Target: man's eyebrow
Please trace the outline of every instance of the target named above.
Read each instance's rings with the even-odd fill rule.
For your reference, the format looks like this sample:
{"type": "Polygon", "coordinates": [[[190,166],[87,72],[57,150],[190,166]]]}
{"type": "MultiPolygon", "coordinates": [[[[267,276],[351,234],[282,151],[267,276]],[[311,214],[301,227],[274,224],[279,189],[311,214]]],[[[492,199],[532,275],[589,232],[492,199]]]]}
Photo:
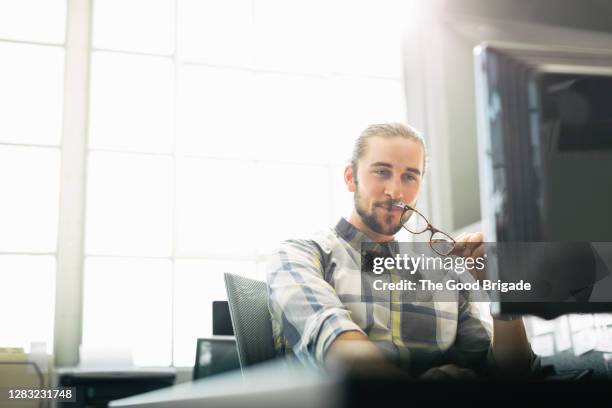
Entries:
{"type": "Polygon", "coordinates": [[[392,168],[392,165],[388,163],[384,162],[376,162],[372,164],[371,163],[370,167],[383,167],[392,168]]]}
{"type": "MultiPolygon", "coordinates": [[[[390,168],[394,167],[390,164],[385,162],[376,162],[372,164],[371,163],[370,167],[383,167],[390,168]]],[[[415,174],[420,176],[421,174],[420,170],[416,168],[408,167],[407,166],[406,171],[407,171],[415,174]]]]}

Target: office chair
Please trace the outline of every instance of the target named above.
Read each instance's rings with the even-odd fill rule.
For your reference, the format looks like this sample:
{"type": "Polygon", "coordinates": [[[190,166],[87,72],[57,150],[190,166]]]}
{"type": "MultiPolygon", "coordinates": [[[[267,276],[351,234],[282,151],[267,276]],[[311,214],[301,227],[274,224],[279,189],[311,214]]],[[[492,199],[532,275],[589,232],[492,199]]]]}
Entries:
{"type": "Polygon", "coordinates": [[[267,288],[265,283],[226,272],[224,276],[232,324],[235,335],[240,366],[243,371],[245,367],[269,360],[275,357],[272,328],[267,302],[267,288]]]}

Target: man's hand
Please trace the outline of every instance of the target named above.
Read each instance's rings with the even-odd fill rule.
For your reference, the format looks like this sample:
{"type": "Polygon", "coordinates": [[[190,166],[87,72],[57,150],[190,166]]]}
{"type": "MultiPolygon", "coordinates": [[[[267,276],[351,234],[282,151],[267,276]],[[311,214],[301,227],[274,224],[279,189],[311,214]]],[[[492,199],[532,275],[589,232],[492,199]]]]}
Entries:
{"type": "MultiPolygon", "coordinates": [[[[524,375],[529,372],[530,368],[529,364],[531,352],[522,320],[506,321],[495,319],[493,322],[494,333],[492,345],[494,357],[500,370],[502,376],[519,377],[524,375]]],[[[456,245],[452,254],[455,255],[475,259],[479,257],[484,257],[485,253],[484,236],[482,232],[477,232],[473,233],[462,233],[456,239],[456,245]]],[[[484,268],[480,270],[476,269],[469,270],[477,281],[482,281],[486,276],[486,263],[484,268]]]]}
{"type": "Polygon", "coordinates": [[[477,375],[473,370],[465,368],[461,368],[453,364],[449,364],[442,366],[438,367],[434,367],[428,370],[420,376],[420,379],[425,380],[449,380],[470,381],[474,381],[480,379],[477,375]]]}
{"type": "Polygon", "coordinates": [[[366,335],[358,331],[347,331],[338,336],[331,345],[325,358],[326,366],[331,367],[337,364],[351,365],[362,362],[377,362],[384,361],[385,358],[381,351],[372,343],[366,335]]]}
{"type": "MultiPolygon", "coordinates": [[[[452,254],[466,258],[477,259],[475,258],[484,257],[485,252],[484,235],[482,232],[477,232],[471,233],[465,232],[456,237],[456,244],[452,254]]],[[[482,281],[486,275],[486,267],[480,270],[474,269],[468,269],[477,281],[482,281]]]]}
{"type": "Polygon", "coordinates": [[[325,364],[329,370],[339,372],[348,372],[352,375],[380,376],[385,377],[408,377],[407,373],[396,366],[390,363],[384,355],[374,343],[365,335],[358,331],[348,331],[339,335],[334,341],[330,347],[325,358],[325,364]]]}

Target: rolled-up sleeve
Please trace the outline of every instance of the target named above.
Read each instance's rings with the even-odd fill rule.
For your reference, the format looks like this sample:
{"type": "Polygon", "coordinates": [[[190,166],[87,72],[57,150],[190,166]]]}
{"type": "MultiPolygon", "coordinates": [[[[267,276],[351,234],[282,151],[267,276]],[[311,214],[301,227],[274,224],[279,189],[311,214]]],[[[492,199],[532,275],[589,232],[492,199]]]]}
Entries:
{"type": "Polygon", "coordinates": [[[488,309],[488,304],[484,302],[472,302],[461,298],[459,305],[458,325],[454,348],[462,358],[464,364],[475,369],[487,369],[492,363],[491,359],[492,355],[491,351],[493,334],[493,321],[488,309]]]}
{"type": "Polygon", "coordinates": [[[334,289],[324,278],[323,259],[321,250],[314,241],[304,240],[292,240],[284,242],[278,250],[270,257],[267,269],[267,282],[269,294],[269,307],[272,318],[279,332],[274,334],[283,337],[298,358],[303,362],[319,364],[323,363],[327,351],[337,336],[344,332],[355,330],[363,332],[359,326],[351,320],[350,313],[339,299],[334,289]]]}

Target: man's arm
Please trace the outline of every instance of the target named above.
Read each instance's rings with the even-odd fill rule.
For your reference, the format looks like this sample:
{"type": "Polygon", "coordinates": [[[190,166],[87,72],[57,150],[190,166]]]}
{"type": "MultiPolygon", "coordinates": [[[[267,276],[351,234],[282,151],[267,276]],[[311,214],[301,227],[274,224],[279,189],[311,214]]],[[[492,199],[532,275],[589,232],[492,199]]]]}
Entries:
{"type": "Polygon", "coordinates": [[[378,376],[389,378],[411,378],[410,374],[391,363],[374,343],[364,334],[358,331],[348,331],[339,335],[334,341],[328,350],[325,360],[325,364],[327,368],[333,371],[338,370],[345,373],[348,371],[355,375],[378,376]]]}
{"type": "MultiPolygon", "coordinates": [[[[522,319],[511,320],[507,321],[505,320],[493,319],[492,353],[495,364],[500,374],[504,376],[520,376],[529,373],[532,369],[532,364],[535,360],[535,356],[528,341],[525,328],[522,319]]],[[[457,243],[455,250],[455,254],[466,257],[473,258],[482,257],[484,253],[483,235],[480,231],[476,233],[463,233],[456,239],[457,243]]],[[[484,270],[479,273],[472,273],[475,279],[481,281],[484,277],[484,270]]]]}
{"type": "Polygon", "coordinates": [[[327,367],[332,367],[339,363],[351,365],[362,362],[385,362],[386,360],[381,351],[369,339],[366,335],[358,331],[347,331],[338,336],[331,345],[325,357],[325,363],[327,367]]]}
{"type": "Polygon", "coordinates": [[[505,321],[493,319],[493,328],[494,332],[492,346],[493,355],[497,366],[502,375],[515,376],[520,376],[530,372],[532,361],[534,356],[528,341],[524,325],[522,319],[505,321]]]}
{"type": "Polygon", "coordinates": [[[296,356],[302,361],[323,364],[328,351],[337,338],[348,332],[357,332],[365,336],[360,327],[351,319],[349,310],[343,305],[334,289],[324,278],[324,264],[323,255],[315,242],[308,240],[293,240],[284,242],[276,253],[271,257],[267,277],[269,297],[269,308],[273,318],[279,325],[282,336],[286,339],[296,356]]]}

